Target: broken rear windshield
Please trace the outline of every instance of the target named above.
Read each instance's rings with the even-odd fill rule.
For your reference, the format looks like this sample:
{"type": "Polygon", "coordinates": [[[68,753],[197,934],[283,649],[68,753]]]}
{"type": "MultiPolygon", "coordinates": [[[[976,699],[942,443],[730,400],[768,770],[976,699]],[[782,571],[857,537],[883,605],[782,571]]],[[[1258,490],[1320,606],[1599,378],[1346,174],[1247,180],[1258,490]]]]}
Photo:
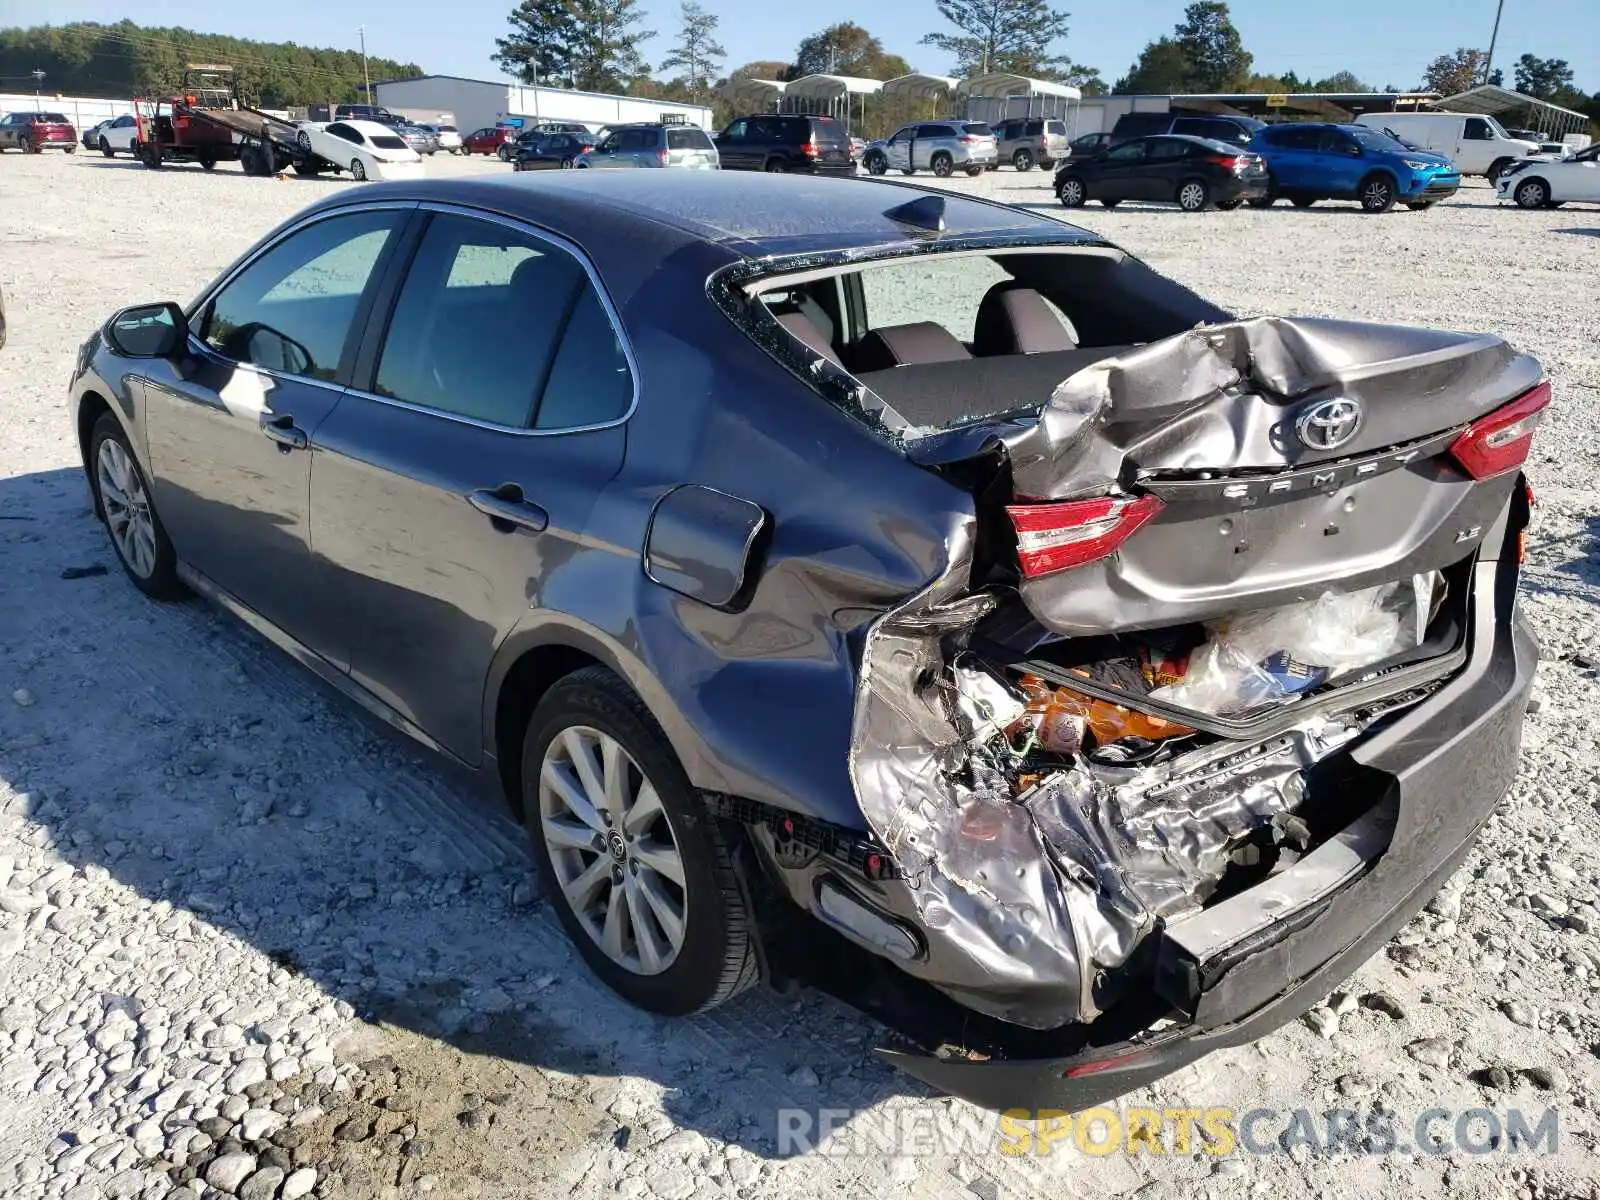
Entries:
{"type": "Polygon", "coordinates": [[[798,364],[815,386],[823,378],[811,367],[817,357],[842,372],[847,385],[828,397],[854,396],[840,406],[881,431],[904,439],[1010,414],[1039,411],[1062,380],[1090,365],[1204,322],[1226,320],[1228,315],[1110,247],[1078,246],[993,252],[950,251],[901,255],[750,283],[759,305],[756,334],[798,364]]]}

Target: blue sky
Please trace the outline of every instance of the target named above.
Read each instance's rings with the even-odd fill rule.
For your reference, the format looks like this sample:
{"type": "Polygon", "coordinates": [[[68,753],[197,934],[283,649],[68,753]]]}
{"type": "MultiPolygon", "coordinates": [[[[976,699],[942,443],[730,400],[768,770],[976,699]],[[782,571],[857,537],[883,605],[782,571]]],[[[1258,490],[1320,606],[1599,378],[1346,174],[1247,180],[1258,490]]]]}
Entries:
{"type": "MultiPolygon", "coordinates": [[[[305,45],[354,46],[356,22],[366,21],[368,52],[418,63],[431,72],[490,78],[499,76],[490,60],[494,37],[501,35],[513,0],[391,0],[381,5],[333,5],[324,0],[270,0],[267,4],[205,7],[188,0],[53,0],[42,8],[19,0],[0,0],[0,25],[130,18],[145,25],[179,25],[265,40],[293,40],[305,45]]],[[[1333,4],[1288,5],[1281,0],[1233,0],[1231,11],[1259,70],[1317,77],[1347,68],[1376,86],[1414,87],[1427,60],[1461,45],[1487,45],[1497,0],[1338,0],[1333,4]]],[[[755,0],[702,0],[720,18],[729,67],[755,59],[788,59],[801,38],[838,21],[856,20],[922,71],[947,72],[951,65],[918,41],[922,34],[942,27],[932,0],[879,0],[871,7],[852,0],[810,0],[797,4],[755,0]]],[[[1523,52],[1569,60],[1579,86],[1590,93],[1600,88],[1600,13],[1596,0],[1506,0],[1495,63],[1508,67],[1523,52]]],[[[1114,4],[1056,0],[1073,15],[1065,50],[1077,61],[1098,67],[1110,81],[1124,72],[1146,42],[1169,32],[1181,16],[1185,0],[1119,0],[1114,4]]],[[[644,47],[654,63],[663,56],[678,0],[644,0],[658,37],[644,47]]]]}

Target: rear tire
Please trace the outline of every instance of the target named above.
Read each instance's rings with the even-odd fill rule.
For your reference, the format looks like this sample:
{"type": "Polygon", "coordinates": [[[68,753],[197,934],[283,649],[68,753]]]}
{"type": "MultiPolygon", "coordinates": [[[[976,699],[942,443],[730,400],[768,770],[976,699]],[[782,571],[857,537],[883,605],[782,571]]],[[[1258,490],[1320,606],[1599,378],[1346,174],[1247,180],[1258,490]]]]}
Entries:
{"type": "Polygon", "coordinates": [[[1406,206],[1409,210],[1423,212],[1427,211],[1433,207],[1435,202],[1429,201],[1423,201],[1421,202],[1414,201],[1407,202],[1406,206]]]}
{"type": "Polygon", "coordinates": [[[203,170],[209,172],[214,170],[217,165],[217,158],[210,156],[199,158],[199,164],[203,170]]]}
{"type": "Polygon", "coordinates": [[[572,157],[564,157],[560,163],[560,169],[567,170],[574,169],[575,161],[572,157]]]}
{"type": "Polygon", "coordinates": [[[42,153],[42,148],[38,143],[31,139],[25,139],[22,144],[24,152],[28,154],[38,154],[42,153]]]}
{"type": "Polygon", "coordinates": [[[352,179],[359,182],[367,180],[367,173],[363,162],[358,158],[352,160],[350,168],[352,179]]]}
{"type": "Polygon", "coordinates": [[[941,178],[948,178],[952,175],[954,168],[953,158],[949,153],[939,152],[934,155],[930,161],[930,168],[935,176],[941,178]]]}
{"type": "Polygon", "coordinates": [[[1359,193],[1363,210],[1371,214],[1380,214],[1389,212],[1394,206],[1396,199],[1394,185],[1386,175],[1376,174],[1364,179],[1359,187],[1359,193]]]}
{"type": "Polygon", "coordinates": [[[636,1006],[665,1015],[687,1015],[719,1005],[758,981],[750,917],[737,882],[723,830],[706,810],[649,710],[622,680],[605,668],[588,667],[562,679],[539,701],[524,735],[521,770],[524,810],[545,893],[576,949],[606,984],[636,1006]],[[585,772],[603,794],[606,807],[586,802],[596,789],[586,783],[585,772]],[[662,954],[657,932],[664,937],[671,957],[662,954]]]}
{"type": "Polygon", "coordinates": [[[915,168],[901,168],[902,175],[907,176],[912,176],[916,174],[915,168]]]}
{"type": "Polygon", "coordinates": [[[505,144],[501,144],[497,152],[498,156],[502,162],[510,162],[510,157],[509,150],[505,144]]]}
{"type": "Polygon", "coordinates": [[[1291,202],[1295,207],[1304,209],[1312,207],[1316,202],[1316,197],[1294,197],[1291,202]]]}
{"type": "Polygon", "coordinates": [[[299,130],[296,136],[296,145],[304,152],[309,154],[312,150],[312,143],[308,132],[304,130],[299,130]]]}
{"type": "Polygon", "coordinates": [[[1535,177],[1518,182],[1513,193],[1513,198],[1518,207],[1529,210],[1544,208],[1550,203],[1549,185],[1541,178],[1535,177]]]}
{"type": "Polygon", "coordinates": [[[767,173],[771,173],[780,174],[787,173],[787,165],[783,160],[775,158],[767,161],[764,165],[763,170],[767,173]]]}
{"type": "Polygon", "coordinates": [[[1196,213],[1204,211],[1211,205],[1210,189],[1203,180],[1192,178],[1180,183],[1175,198],[1178,205],[1185,212],[1196,213]]]}
{"type": "Polygon", "coordinates": [[[1028,149],[1019,149],[1014,153],[1012,161],[1014,168],[1019,172],[1027,172],[1032,170],[1035,164],[1034,156],[1028,149]]]}
{"type": "Polygon", "coordinates": [[[78,148],[76,143],[70,143],[65,148],[65,152],[69,155],[75,154],[78,148]]]}
{"type": "Polygon", "coordinates": [[[984,166],[975,164],[965,168],[967,176],[975,178],[983,174],[985,170],[984,166]]]}
{"type": "Polygon", "coordinates": [[[1231,211],[1239,208],[1242,202],[1239,198],[1227,201],[1217,201],[1216,208],[1221,211],[1231,211]]]}
{"type": "Polygon", "coordinates": [[[90,478],[97,514],[106,526],[120,564],[135,587],[155,600],[179,600],[188,593],[177,574],[175,553],[154,506],[153,493],[118,419],[110,411],[102,413],[92,428],[89,443],[90,478]]]}

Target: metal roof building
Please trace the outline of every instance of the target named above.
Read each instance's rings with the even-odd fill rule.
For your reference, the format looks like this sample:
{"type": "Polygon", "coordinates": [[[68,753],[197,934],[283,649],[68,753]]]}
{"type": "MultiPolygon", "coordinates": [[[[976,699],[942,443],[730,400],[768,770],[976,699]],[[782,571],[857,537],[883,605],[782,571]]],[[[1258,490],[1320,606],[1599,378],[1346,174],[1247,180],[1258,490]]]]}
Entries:
{"type": "Polygon", "coordinates": [[[1483,85],[1459,94],[1439,99],[1434,107],[1447,111],[1491,116],[1502,122],[1535,129],[1559,137],[1563,134],[1586,131],[1590,119],[1587,115],[1516,91],[1492,85],[1483,85]]]}

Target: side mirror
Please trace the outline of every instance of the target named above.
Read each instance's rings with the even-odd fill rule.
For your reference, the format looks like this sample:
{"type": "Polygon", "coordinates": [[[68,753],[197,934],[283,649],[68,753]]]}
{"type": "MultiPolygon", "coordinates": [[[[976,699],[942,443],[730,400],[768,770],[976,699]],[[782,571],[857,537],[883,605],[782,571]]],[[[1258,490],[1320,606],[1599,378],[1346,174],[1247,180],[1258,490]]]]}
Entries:
{"type": "Polygon", "coordinates": [[[188,334],[187,318],[178,303],[170,301],[131,307],[116,313],[107,324],[104,331],[107,341],[115,352],[126,357],[155,359],[175,357],[186,346],[188,334]]]}

